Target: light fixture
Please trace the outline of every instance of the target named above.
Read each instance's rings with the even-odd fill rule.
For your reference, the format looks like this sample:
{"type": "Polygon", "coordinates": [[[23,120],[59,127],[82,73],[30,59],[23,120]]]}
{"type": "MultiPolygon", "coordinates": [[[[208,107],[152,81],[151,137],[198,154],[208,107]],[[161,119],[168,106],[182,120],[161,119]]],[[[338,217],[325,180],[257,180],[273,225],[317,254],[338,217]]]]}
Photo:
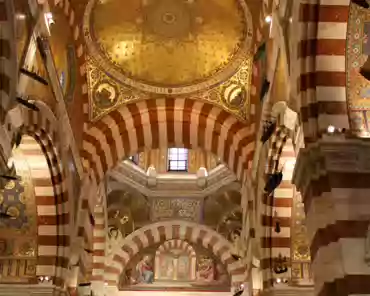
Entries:
{"type": "Polygon", "coordinates": [[[281,283],[281,278],[276,278],[276,282],[279,283],[281,283]]]}
{"type": "Polygon", "coordinates": [[[16,19],[18,20],[22,20],[26,19],[26,15],[22,13],[17,13],[15,16],[16,19]]]}
{"type": "Polygon", "coordinates": [[[293,18],[291,16],[289,19],[289,23],[292,23],[293,22],[293,18]]]}
{"type": "Polygon", "coordinates": [[[335,131],[335,127],[333,125],[329,125],[327,129],[327,132],[330,133],[334,133],[335,131]]]}
{"type": "Polygon", "coordinates": [[[267,15],[265,18],[265,22],[269,24],[271,23],[272,19],[271,15],[267,15]]]}

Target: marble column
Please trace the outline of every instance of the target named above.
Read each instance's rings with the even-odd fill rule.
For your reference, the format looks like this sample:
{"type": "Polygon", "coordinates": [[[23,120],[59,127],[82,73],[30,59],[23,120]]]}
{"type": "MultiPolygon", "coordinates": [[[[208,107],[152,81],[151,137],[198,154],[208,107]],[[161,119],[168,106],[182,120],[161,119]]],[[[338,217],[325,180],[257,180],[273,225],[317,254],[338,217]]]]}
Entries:
{"type": "Polygon", "coordinates": [[[369,235],[368,227],[370,218],[370,141],[366,140],[349,138],[342,134],[326,135],[316,143],[300,151],[296,164],[293,180],[298,189],[301,193],[305,207],[307,228],[310,245],[316,295],[324,296],[328,295],[370,295],[370,267],[366,262],[366,257],[367,239],[369,235]]]}

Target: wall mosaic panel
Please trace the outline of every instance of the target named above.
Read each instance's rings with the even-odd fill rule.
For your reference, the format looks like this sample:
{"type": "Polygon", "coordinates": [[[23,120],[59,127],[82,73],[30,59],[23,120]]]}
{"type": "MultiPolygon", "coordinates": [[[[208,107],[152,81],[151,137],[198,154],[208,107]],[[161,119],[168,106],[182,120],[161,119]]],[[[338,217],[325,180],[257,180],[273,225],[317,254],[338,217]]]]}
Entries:
{"type": "MultiPolygon", "coordinates": [[[[158,97],[158,95],[143,92],[131,87],[126,86],[118,82],[99,68],[92,59],[88,59],[87,66],[87,70],[89,101],[89,114],[92,121],[97,120],[106,114],[122,105],[152,98],[158,97]]],[[[191,96],[195,99],[205,100],[211,103],[215,104],[237,116],[241,120],[248,121],[250,109],[249,98],[250,94],[251,68],[251,59],[248,58],[242,62],[238,71],[230,78],[226,81],[210,89],[199,92],[195,91],[191,96]]]]}
{"type": "Polygon", "coordinates": [[[21,181],[9,181],[6,185],[4,189],[0,191],[0,211],[8,214],[14,217],[9,219],[3,218],[0,219],[0,282],[27,282],[35,276],[36,272],[37,244],[37,215],[35,201],[34,190],[29,172],[27,166],[23,171],[17,168],[17,174],[23,177],[21,181]]]}
{"type": "Polygon", "coordinates": [[[230,277],[225,266],[221,263],[219,259],[213,256],[210,251],[199,245],[191,245],[184,241],[178,240],[164,242],[164,244],[172,245],[163,252],[159,252],[162,246],[157,244],[146,248],[140,252],[129,261],[124,270],[121,276],[120,285],[120,290],[148,290],[152,291],[156,290],[161,291],[165,290],[180,291],[230,291],[230,277]]]}
{"type": "Polygon", "coordinates": [[[370,14],[369,10],[362,9],[355,5],[351,5],[347,34],[347,47],[346,51],[347,65],[347,100],[351,118],[351,129],[361,135],[369,135],[370,97],[370,82],[359,73],[360,68],[362,67],[368,71],[370,71],[370,42],[369,38],[370,34],[370,14]]]}

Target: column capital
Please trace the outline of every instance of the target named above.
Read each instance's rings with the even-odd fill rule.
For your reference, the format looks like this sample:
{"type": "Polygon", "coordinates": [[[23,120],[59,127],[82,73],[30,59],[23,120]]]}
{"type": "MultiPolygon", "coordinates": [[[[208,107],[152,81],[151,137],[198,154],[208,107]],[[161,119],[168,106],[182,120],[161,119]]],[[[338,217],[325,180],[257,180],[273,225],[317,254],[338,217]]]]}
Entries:
{"type": "Polygon", "coordinates": [[[330,173],[345,173],[370,174],[370,156],[369,152],[370,146],[370,141],[366,139],[354,138],[347,138],[341,134],[337,135],[325,135],[314,144],[306,148],[302,148],[299,153],[297,159],[293,176],[293,182],[301,193],[304,196],[309,184],[314,180],[321,178],[319,177],[330,173]]]}

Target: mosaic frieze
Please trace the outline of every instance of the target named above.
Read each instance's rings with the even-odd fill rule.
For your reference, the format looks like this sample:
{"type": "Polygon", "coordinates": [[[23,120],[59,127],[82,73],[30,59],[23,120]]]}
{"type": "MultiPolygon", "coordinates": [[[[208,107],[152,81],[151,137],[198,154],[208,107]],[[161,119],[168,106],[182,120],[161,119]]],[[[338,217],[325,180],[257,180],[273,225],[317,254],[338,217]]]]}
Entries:
{"type": "MultiPolygon", "coordinates": [[[[132,103],[141,100],[149,99],[159,97],[157,95],[139,91],[134,88],[126,86],[118,82],[97,67],[91,59],[87,64],[88,74],[89,112],[91,121],[97,120],[106,114],[124,104],[132,103]]],[[[238,71],[229,79],[225,82],[210,89],[192,94],[191,97],[195,99],[200,99],[219,106],[227,111],[232,113],[237,116],[240,120],[248,121],[250,113],[250,91],[251,69],[251,59],[246,59],[241,65],[238,71]]]]}
{"type": "Polygon", "coordinates": [[[151,221],[157,221],[169,219],[181,219],[188,220],[196,222],[200,221],[201,215],[201,207],[202,203],[201,200],[196,199],[184,198],[157,198],[153,199],[151,207],[151,221]]]}

